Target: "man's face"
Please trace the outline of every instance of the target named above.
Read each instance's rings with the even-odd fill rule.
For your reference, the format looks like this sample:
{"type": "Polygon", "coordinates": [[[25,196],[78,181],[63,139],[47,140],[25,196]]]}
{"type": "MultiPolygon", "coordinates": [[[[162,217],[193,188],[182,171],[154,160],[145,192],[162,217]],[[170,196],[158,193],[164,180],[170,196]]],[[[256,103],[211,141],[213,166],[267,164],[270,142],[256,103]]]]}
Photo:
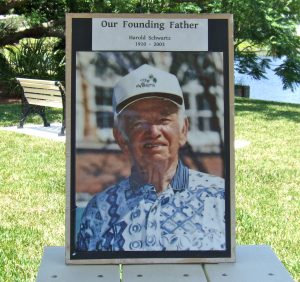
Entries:
{"type": "Polygon", "coordinates": [[[177,106],[170,101],[157,98],[150,98],[148,99],[143,99],[135,102],[129,106],[123,111],[122,115],[125,137],[116,128],[115,132],[115,136],[123,152],[129,155],[130,158],[134,165],[142,166],[151,164],[156,165],[162,162],[167,162],[171,164],[178,161],[178,149],[185,144],[186,140],[188,124],[186,120],[180,124],[179,119],[177,106]]]}

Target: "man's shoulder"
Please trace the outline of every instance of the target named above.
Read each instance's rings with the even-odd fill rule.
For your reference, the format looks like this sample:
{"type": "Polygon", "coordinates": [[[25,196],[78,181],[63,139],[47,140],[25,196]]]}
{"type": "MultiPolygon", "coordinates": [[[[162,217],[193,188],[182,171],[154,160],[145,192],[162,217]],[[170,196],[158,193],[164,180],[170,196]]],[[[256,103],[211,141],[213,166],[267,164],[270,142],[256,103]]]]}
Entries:
{"type": "Polygon", "coordinates": [[[224,178],[214,175],[197,171],[190,169],[189,170],[189,186],[198,186],[220,190],[224,190],[225,185],[225,181],[224,178]]]}
{"type": "Polygon", "coordinates": [[[102,214],[106,214],[111,208],[115,207],[118,201],[118,198],[123,204],[122,198],[124,198],[124,194],[129,184],[128,183],[128,179],[124,179],[119,182],[118,183],[107,188],[103,191],[99,192],[93,196],[91,200],[89,202],[85,210],[85,214],[87,215],[89,214],[96,215],[98,211],[102,214]]]}
{"type": "Polygon", "coordinates": [[[107,188],[103,191],[97,193],[94,197],[97,201],[101,200],[100,201],[106,200],[108,198],[117,196],[125,191],[129,186],[129,182],[128,178],[126,178],[115,184],[107,188]]]}

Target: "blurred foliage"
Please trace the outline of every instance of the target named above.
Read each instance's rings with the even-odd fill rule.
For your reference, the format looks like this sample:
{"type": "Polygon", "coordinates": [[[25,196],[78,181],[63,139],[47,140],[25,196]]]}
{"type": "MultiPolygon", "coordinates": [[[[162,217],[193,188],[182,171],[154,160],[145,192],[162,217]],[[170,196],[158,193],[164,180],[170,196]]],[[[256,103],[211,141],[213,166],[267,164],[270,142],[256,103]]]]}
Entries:
{"type": "Polygon", "coordinates": [[[65,78],[62,75],[64,71],[64,54],[61,50],[56,48],[57,40],[43,38],[41,39],[26,39],[22,41],[17,46],[11,45],[5,47],[4,52],[6,56],[10,67],[10,71],[14,77],[37,78],[43,79],[62,80],[65,78]]]}
{"type": "Polygon", "coordinates": [[[17,86],[16,77],[30,78],[34,78],[64,81],[65,67],[65,54],[63,50],[58,47],[60,43],[59,39],[47,38],[42,38],[40,39],[24,39],[17,45],[12,45],[6,46],[0,50],[0,76],[3,87],[5,87],[6,92],[4,96],[18,96],[19,94],[17,86]]]}
{"type": "MultiPolygon", "coordinates": [[[[0,47],[11,44],[17,44],[23,38],[32,38],[55,37],[64,40],[64,21],[66,12],[87,13],[91,12],[106,13],[228,13],[234,14],[234,45],[236,70],[242,73],[246,73],[257,79],[263,78],[267,69],[271,67],[271,61],[260,56],[269,56],[283,59],[283,63],[274,72],[281,77],[284,88],[290,88],[294,90],[300,83],[299,65],[300,57],[299,53],[300,39],[295,30],[300,23],[300,0],[271,0],[267,1],[261,0],[198,0],[194,1],[174,0],[130,0],[126,1],[116,0],[55,0],[51,1],[43,0],[14,1],[10,0],[0,0],[0,14],[5,16],[18,15],[0,21],[0,47]]],[[[60,43],[60,48],[64,49],[64,43],[60,43]]]]}
{"type": "Polygon", "coordinates": [[[36,0],[34,1],[22,1],[23,3],[22,5],[18,6],[14,9],[14,13],[20,15],[24,15],[27,20],[29,25],[38,25],[49,21],[58,20],[64,18],[65,14],[67,10],[66,0],[56,0],[52,1],[46,0],[36,0]]]}

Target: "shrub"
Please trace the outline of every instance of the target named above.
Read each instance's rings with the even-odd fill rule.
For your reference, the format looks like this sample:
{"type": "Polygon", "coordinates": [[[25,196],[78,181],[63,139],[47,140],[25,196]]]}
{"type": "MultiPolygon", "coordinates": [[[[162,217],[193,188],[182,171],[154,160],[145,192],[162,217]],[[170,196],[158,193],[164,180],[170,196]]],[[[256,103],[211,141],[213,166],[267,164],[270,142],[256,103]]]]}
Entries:
{"type": "Polygon", "coordinates": [[[60,41],[50,38],[44,38],[42,39],[27,39],[20,42],[20,44],[7,46],[2,49],[0,55],[0,81],[8,87],[10,92],[15,94],[16,90],[16,82],[15,78],[19,77],[41,79],[59,80],[64,81],[65,57],[64,51],[58,48],[60,41]]]}

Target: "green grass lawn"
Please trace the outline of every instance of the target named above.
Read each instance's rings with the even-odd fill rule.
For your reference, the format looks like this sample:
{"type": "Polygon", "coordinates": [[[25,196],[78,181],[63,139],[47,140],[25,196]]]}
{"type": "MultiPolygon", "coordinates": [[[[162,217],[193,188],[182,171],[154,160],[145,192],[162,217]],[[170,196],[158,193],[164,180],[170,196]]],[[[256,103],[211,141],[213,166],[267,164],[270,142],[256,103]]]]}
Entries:
{"type": "MultiPolygon", "coordinates": [[[[18,125],[21,115],[21,104],[0,104],[0,126],[11,126],[18,125]]],[[[46,115],[48,122],[62,122],[62,109],[50,108],[46,108],[46,115]]],[[[43,124],[41,117],[35,114],[36,115],[29,115],[24,124],[28,123],[32,123],[43,124]]]]}
{"type": "MultiPolygon", "coordinates": [[[[44,246],[59,245],[64,245],[65,176],[65,144],[11,132],[0,131],[0,248],[0,281],[35,281],[44,246]]],[[[19,124],[20,105],[0,105],[0,126],[10,126],[19,124]]],[[[59,121],[61,117],[61,111],[49,109],[47,116],[51,122],[59,121]]],[[[42,124],[41,117],[30,117],[27,122],[36,122],[42,124]]]]}
{"type": "Polygon", "coordinates": [[[270,245],[279,258],[285,265],[296,281],[300,281],[300,189],[300,105],[295,105],[240,99],[236,99],[235,108],[236,113],[235,124],[235,138],[250,141],[250,146],[236,150],[236,211],[237,223],[236,227],[237,237],[237,244],[265,244],[270,245]]]}
{"type": "MultiPolygon", "coordinates": [[[[236,214],[237,244],[269,244],[296,281],[300,282],[300,162],[300,105],[295,105],[257,101],[240,98],[236,100],[236,123],[235,134],[236,138],[251,141],[249,146],[236,150],[236,214]]],[[[61,143],[4,131],[0,131],[0,281],[35,281],[44,246],[64,245],[65,171],[65,145],[61,143]]],[[[0,126],[18,125],[20,105],[0,105],[0,126]]],[[[48,110],[49,121],[59,121],[61,117],[59,110],[48,110]]],[[[40,118],[33,118],[28,121],[41,123],[40,118]]]]}

